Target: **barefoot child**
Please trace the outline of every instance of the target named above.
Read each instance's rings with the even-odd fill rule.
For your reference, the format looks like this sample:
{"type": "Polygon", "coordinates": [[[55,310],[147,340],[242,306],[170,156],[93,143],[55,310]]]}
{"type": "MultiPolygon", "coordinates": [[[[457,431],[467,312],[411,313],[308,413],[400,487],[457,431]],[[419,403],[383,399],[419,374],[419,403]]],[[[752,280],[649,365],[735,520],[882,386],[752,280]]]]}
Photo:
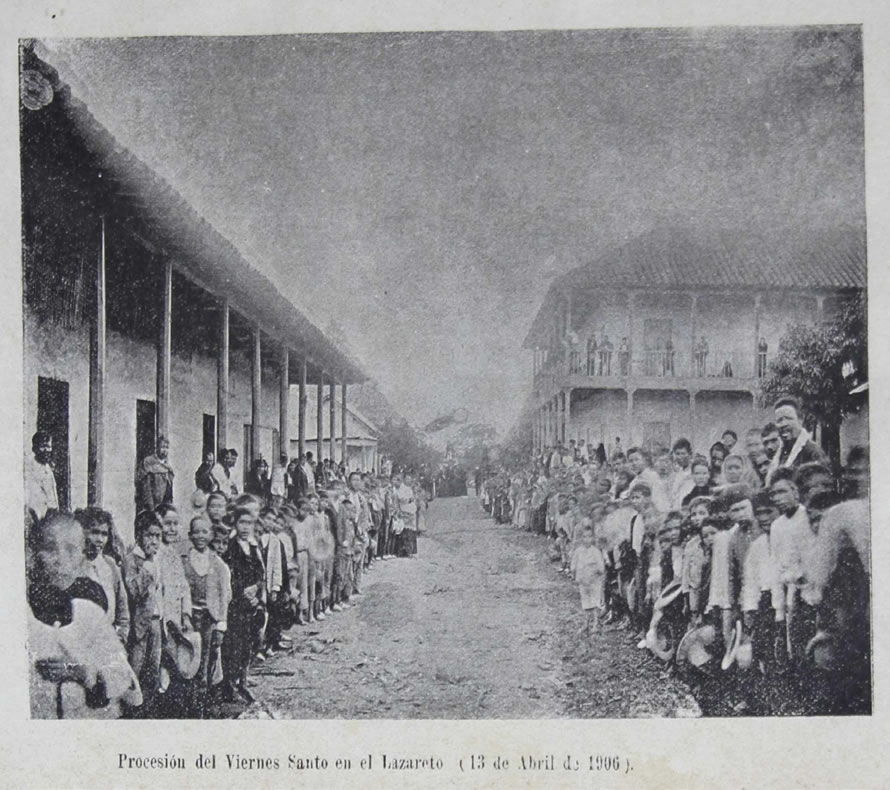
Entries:
{"type": "Polygon", "coordinates": [[[583,519],[577,545],[572,556],[571,568],[579,587],[582,608],[587,614],[585,632],[588,636],[598,631],[600,615],[605,605],[604,585],[605,581],[605,564],[602,552],[595,543],[593,529],[589,519],[583,519]]]}

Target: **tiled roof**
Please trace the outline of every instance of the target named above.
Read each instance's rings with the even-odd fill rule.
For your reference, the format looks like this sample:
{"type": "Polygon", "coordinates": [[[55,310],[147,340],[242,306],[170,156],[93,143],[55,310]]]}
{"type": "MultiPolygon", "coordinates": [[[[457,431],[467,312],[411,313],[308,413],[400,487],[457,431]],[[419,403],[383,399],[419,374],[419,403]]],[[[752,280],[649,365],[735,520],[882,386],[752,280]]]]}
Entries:
{"type": "Polygon", "coordinates": [[[51,111],[59,133],[77,136],[101,172],[120,206],[127,202],[140,221],[153,227],[162,240],[163,247],[175,256],[177,266],[219,296],[229,296],[235,306],[260,323],[262,329],[302,353],[307,353],[314,363],[349,383],[364,382],[368,377],[358,364],[347,358],[290,300],[283,296],[267,277],[247,262],[236,247],[209,223],[167,182],[119,143],[103,125],[98,122],[83,102],[72,96],[70,87],[62,81],[53,66],[30,50],[25,50],[24,58],[27,68],[37,68],[50,80],[56,92],[54,103],[41,112],[51,111]]]}
{"type": "Polygon", "coordinates": [[[866,287],[866,243],[864,230],[849,225],[813,231],[787,230],[762,235],[728,230],[701,232],[685,228],[660,228],[637,237],[605,253],[592,262],[570,271],[555,280],[548,292],[525,341],[527,347],[553,324],[550,318],[559,294],[600,287],[646,289],[682,288],[843,289],[862,289],[866,287]]]}

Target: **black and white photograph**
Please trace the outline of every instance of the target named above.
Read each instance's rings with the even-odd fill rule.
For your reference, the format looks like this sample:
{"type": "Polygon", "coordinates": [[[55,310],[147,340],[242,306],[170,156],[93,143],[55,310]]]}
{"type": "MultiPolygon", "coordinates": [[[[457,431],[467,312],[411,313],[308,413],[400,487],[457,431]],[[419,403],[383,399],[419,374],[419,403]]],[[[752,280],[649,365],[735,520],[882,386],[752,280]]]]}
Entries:
{"type": "Polygon", "coordinates": [[[31,719],[521,720],[869,717],[873,711],[865,94],[861,25],[814,25],[19,38],[18,44],[22,350],[8,367],[22,370],[24,547],[28,695],[31,719]]]}

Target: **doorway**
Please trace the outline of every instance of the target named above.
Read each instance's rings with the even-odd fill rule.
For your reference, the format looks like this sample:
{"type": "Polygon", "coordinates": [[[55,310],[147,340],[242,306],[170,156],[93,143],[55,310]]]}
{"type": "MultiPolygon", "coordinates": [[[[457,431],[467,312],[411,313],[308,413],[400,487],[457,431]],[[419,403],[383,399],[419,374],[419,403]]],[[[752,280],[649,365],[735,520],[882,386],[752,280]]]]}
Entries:
{"type": "Polygon", "coordinates": [[[38,377],[37,419],[37,430],[49,433],[52,438],[52,465],[55,477],[58,501],[61,510],[70,510],[70,469],[69,446],[69,382],[45,377],[38,377]]]}
{"type": "Polygon", "coordinates": [[[156,411],[155,401],[141,400],[136,400],[136,469],[140,465],[143,459],[155,451],[156,411]]]}

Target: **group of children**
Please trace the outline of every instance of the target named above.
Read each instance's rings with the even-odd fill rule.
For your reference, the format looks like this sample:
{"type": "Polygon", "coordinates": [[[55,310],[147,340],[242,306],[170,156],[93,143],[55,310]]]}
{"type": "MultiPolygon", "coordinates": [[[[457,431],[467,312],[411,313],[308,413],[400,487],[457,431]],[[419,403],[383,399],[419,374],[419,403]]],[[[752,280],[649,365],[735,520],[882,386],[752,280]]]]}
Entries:
{"type": "Polygon", "coordinates": [[[253,703],[248,668],[291,646],[290,628],[323,620],[356,604],[362,595],[363,576],[379,560],[414,556],[427,498],[410,474],[394,474],[390,480],[352,471],[346,481],[331,480],[330,486],[281,496],[196,491],[186,509],[167,503],[137,514],[134,526],[135,544],[126,550],[109,512],[92,506],[70,514],[50,511],[41,520],[26,512],[29,553],[29,602],[31,610],[32,710],[34,717],[206,717],[212,700],[253,703]],[[62,688],[78,688],[78,704],[61,704],[62,688]],[[76,674],[58,668],[72,666],[72,655],[81,657],[76,674]],[[102,652],[94,654],[90,642],[103,645],[102,652]]]}
{"type": "Polygon", "coordinates": [[[733,452],[735,433],[728,430],[707,456],[695,455],[686,439],[676,442],[672,450],[653,453],[636,446],[605,464],[598,459],[569,459],[552,468],[543,452],[527,469],[501,473],[486,481],[483,501],[496,520],[548,536],[550,557],[576,581],[590,634],[602,627],[629,629],[637,646],[686,671],[736,678],[736,710],[754,712],[771,710],[772,678],[793,676],[801,710],[811,713],[866,712],[870,707],[868,451],[854,447],[839,479],[823,461],[782,463],[788,456],[780,442],[767,446],[778,430],[774,424],[747,432],[745,454],[733,452]]]}

